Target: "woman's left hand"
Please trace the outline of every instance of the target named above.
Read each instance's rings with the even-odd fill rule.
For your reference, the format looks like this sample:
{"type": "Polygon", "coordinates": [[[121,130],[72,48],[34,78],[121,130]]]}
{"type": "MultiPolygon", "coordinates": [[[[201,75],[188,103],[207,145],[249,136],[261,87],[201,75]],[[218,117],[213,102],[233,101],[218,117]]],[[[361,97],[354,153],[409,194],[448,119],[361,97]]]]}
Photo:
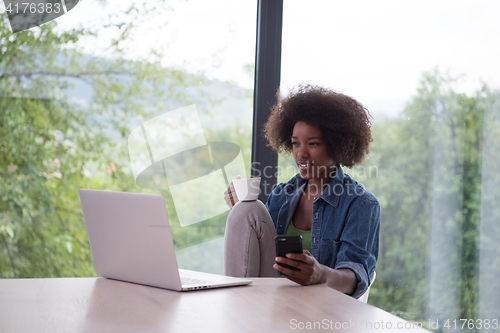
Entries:
{"type": "Polygon", "coordinates": [[[277,257],[276,260],[279,263],[286,264],[298,268],[298,271],[294,270],[276,264],[272,267],[283,273],[286,278],[302,285],[310,285],[314,284],[325,283],[326,279],[323,265],[318,262],[308,250],[303,250],[303,254],[293,253],[289,253],[284,257],[277,257]]]}

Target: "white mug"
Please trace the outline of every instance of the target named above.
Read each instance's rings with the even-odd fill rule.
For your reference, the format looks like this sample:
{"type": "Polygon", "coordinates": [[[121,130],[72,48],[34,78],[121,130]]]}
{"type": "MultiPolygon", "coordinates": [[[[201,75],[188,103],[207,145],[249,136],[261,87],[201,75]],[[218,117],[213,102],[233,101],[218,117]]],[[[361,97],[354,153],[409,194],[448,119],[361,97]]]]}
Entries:
{"type": "Polygon", "coordinates": [[[240,179],[236,179],[232,181],[234,187],[239,201],[256,201],[260,192],[260,184],[261,178],[257,177],[256,178],[240,179]]]}

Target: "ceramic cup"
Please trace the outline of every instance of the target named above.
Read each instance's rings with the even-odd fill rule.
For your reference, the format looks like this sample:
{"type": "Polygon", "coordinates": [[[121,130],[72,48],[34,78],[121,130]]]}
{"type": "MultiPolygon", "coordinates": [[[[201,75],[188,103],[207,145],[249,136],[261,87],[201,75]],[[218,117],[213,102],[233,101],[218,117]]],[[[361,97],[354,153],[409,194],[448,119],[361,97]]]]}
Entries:
{"type": "Polygon", "coordinates": [[[260,192],[260,184],[261,178],[257,177],[256,178],[240,179],[236,179],[232,181],[234,187],[239,201],[256,201],[260,192]]]}

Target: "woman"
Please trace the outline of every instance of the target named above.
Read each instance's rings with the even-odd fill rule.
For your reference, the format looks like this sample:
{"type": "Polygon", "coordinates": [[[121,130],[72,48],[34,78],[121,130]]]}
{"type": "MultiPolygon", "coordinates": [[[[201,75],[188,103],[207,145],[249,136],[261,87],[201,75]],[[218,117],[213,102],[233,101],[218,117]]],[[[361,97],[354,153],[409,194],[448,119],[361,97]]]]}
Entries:
{"type": "MultiPolygon", "coordinates": [[[[362,162],[368,153],[371,140],[371,117],[366,109],[356,100],[323,87],[302,85],[285,97],[281,97],[278,91],[278,100],[265,126],[264,134],[270,145],[279,153],[292,153],[300,172],[287,182],[279,184],[270,195],[265,206],[260,201],[239,203],[234,206],[227,219],[225,239],[225,274],[235,276],[278,276],[277,271],[284,273],[286,278],[303,285],[324,283],[335,289],[359,299],[369,286],[370,278],[374,272],[378,255],[380,208],[377,198],[362,185],[343,172],[341,166],[352,167],[362,162]],[[304,246],[303,254],[289,254],[285,257],[275,258],[274,237],[278,234],[302,234],[304,246]],[[279,262],[296,267],[298,271],[291,270],[274,263],[275,259],[279,262]]],[[[225,193],[226,201],[230,207],[239,202],[231,186],[225,193]]]]}

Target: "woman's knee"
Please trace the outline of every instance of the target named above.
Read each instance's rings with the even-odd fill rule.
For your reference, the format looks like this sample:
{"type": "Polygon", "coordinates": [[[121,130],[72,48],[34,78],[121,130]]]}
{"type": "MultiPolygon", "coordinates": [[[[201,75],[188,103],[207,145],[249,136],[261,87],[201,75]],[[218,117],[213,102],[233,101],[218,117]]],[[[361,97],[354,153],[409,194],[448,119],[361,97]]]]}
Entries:
{"type": "Polygon", "coordinates": [[[251,222],[258,220],[266,220],[270,218],[267,210],[265,206],[260,201],[256,200],[257,201],[241,201],[236,204],[232,209],[230,213],[227,218],[228,222],[235,221],[240,221],[245,220],[251,222]]]}

